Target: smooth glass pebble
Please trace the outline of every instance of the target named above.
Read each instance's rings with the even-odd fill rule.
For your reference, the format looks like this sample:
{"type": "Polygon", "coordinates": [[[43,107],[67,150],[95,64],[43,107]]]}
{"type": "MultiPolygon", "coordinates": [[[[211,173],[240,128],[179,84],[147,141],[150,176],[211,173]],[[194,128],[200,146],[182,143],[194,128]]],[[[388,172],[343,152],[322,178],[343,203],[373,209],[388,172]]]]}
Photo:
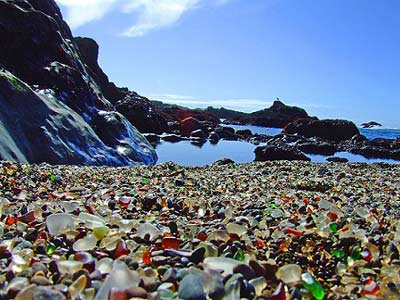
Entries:
{"type": "Polygon", "coordinates": [[[57,263],[58,269],[61,274],[73,274],[78,271],[82,269],[83,265],[83,263],[78,261],[70,260],[67,260],[63,261],[57,261],[57,263]]]}
{"type": "Polygon", "coordinates": [[[73,247],[74,251],[78,252],[85,251],[93,250],[96,246],[97,245],[97,241],[96,237],[92,234],[89,234],[83,238],[76,241],[73,245],[73,247]]]}
{"type": "Polygon", "coordinates": [[[50,235],[59,235],[69,230],[71,230],[75,229],[75,226],[73,217],[69,214],[63,213],[58,213],[60,214],[55,214],[49,215],[46,219],[46,224],[48,231],[50,235]]]}
{"type": "Polygon", "coordinates": [[[276,273],[276,277],[282,281],[286,284],[295,284],[299,282],[300,282],[301,278],[302,271],[301,267],[295,264],[289,264],[284,266],[280,267],[276,273]]]}

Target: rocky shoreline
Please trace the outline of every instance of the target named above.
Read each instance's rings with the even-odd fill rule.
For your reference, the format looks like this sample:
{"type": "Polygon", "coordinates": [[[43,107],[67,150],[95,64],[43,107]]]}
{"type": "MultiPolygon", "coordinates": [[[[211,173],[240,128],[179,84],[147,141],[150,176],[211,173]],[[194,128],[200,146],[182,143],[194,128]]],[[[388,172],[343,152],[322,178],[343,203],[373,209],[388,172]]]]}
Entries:
{"type": "Polygon", "coordinates": [[[221,161],[202,168],[187,168],[171,163],[150,167],[132,167],[114,168],[106,167],[31,165],[0,162],[0,206],[1,210],[0,245],[0,299],[102,299],[183,299],[190,300],[213,299],[350,299],[399,299],[400,227],[399,218],[400,166],[385,164],[318,164],[288,161],[235,164],[229,161],[221,161]]]}

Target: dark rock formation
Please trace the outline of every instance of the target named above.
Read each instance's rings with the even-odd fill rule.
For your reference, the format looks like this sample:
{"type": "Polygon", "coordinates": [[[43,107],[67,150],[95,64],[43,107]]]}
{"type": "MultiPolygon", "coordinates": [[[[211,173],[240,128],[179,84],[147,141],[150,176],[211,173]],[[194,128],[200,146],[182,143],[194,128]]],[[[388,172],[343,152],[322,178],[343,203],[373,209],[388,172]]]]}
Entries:
{"type": "Polygon", "coordinates": [[[320,120],[304,119],[300,119],[288,124],[283,130],[283,133],[293,134],[297,134],[306,137],[316,137],[332,141],[341,141],[350,139],[354,136],[360,134],[358,129],[354,123],[350,121],[344,120],[320,120]]]}
{"type": "Polygon", "coordinates": [[[216,135],[217,133],[219,137],[226,140],[238,140],[238,136],[236,134],[234,129],[230,127],[223,126],[219,126],[215,128],[216,135]]]}
{"type": "Polygon", "coordinates": [[[99,86],[106,99],[115,105],[116,110],[126,117],[141,133],[155,133],[160,134],[164,132],[169,132],[169,128],[166,120],[154,106],[152,102],[146,98],[132,91],[130,91],[126,88],[119,88],[112,82],[110,82],[107,76],[103,71],[98,64],[98,58],[99,46],[94,40],[89,38],[77,37],[75,40],[80,50],[81,56],[91,75],[99,86]]]}
{"type": "Polygon", "coordinates": [[[279,144],[275,143],[276,144],[270,144],[266,146],[261,146],[256,148],[254,152],[255,152],[255,161],[264,161],[285,160],[296,160],[311,161],[311,159],[306,156],[300,151],[296,147],[283,143],[279,144]]]}
{"type": "Polygon", "coordinates": [[[314,140],[310,141],[311,140],[305,140],[304,142],[300,142],[297,146],[298,149],[305,153],[311,154],[328,155],[334,155],[336,151],[336,147],[332,144],[327,142],[314,140]]]}
{"type": "Polygon", "coordinates": [[[379,123],[374,121],[369,121],[371,122],[363,123],[360,125],[362,128],[369,128],[380,127],[383,125],[379,123]]]}
{"type": "Polygon", "coordinates": [[[0,121],[2,132],[2,138],[0,158],[32,162],[105,164],[112,165],[126,165],[141,162],[149,164],[155,163],[157,158],[153,148],[125,117],[113,111],[112,104],[102,96],[101,89],[84,63],[68,27],[63,20],[59,9],[53,0],[32,0],[8,1],[0,0],[0,63],[3,67],[1,74],[0,98],[2,109],[0,121]],[[21,120],[19,124],[15,124],[14,119],[21,120]],[[39,142],[32,139],[36,135],[39,142]],[[111,118],[103,118],[105,114],[111,118]]]}
{"type": "Polygon", "coordinates": [[[203,124],[197,119],[193,117],[188,117],[179,122],[179,127],[180,133],[184,136],[190,136],[192,132],[198,130],[205,131],[205,128],[203,124]]]}
{"type": "Polygon", "coordinates": [[[241,116],[233,118],[232,120],[244,124],[268,127],[283,128],[289,123],[298,119],[303,118],[309,118],[309,117],[305,110],[301,108],[292,106],[288,106],[276,99],[271,107],[266,109],[254,112],[245,116],[241,116]]]}
{"type": "Polygon", "coordinates": [[[221,119],[226,119],[231,120],[236,118],[245,117],[247,114],[246,113],[233,110],[227,109],[223,107],[219,108],[215,108],[211,106],[210,106],[206,108],[205,111],[211,113],[221,119]]]}
{"type": "Polygon", "coordinates": [[[151,103],[148,99],[131,92],[125,95],[124,98],[116,102],[115,106],[116,110],[125,116],[140,132],[145,133],[155,133],[160,134],[165,132],[169,132],[169,127],[167,122],[163,116],[156,110],[154,108],[151,103]]]}

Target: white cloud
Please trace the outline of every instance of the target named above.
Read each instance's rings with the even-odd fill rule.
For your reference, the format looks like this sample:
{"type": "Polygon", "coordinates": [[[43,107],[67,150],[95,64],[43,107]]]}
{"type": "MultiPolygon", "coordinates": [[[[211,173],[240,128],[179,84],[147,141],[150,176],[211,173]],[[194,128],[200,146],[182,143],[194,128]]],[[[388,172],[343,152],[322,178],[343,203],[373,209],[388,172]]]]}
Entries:
{"type": "Polygon", "coordinates": [[[132,37],[137,37],[142,36],[153,30],[172,25],[179,21],[184,14],[191,10],[198,8],[202,2],[211,2],[217,5],[222,5],[232,0],[57,0],[55,1],[66,9],[66,19],[68,24],[74,29],[90,22],[104,18],[112,10],[127,14],[132,15],[133,25],[127,29],[121,29],[122,35],[132,37]]]}

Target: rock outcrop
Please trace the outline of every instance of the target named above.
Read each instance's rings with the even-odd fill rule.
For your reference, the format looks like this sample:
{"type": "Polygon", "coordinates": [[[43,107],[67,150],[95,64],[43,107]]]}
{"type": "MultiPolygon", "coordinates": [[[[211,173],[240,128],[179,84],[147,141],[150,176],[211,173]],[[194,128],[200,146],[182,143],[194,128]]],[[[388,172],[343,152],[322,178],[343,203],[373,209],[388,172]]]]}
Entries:
{"type": "Polygon", "coordinates": [[[125,117],[113,110],[113,105],[104,97],[94,72],[87,67],[67,25],[63,20],[59,9],[53,0],[30,0],[10,1],[0,0],[0,61],[1,69],[0,102],[1,110],[0,119],[2,135],[0,142],[0,158],[33,163],[46,162],[57,164],[126,165],[139,163],[154,164],[157,159],[155,151],[148,142],[125,117]]]}
{"type": "Polygon", "coordinates": [[[271,107],[243,116],[233,117],[232,121],[242,124],[246,124],[251,125],[268,127],[283,128],[289,123],[301,118],[306,119],[310,118],[305,110],[301,108],[293,106],[288,106],[276,99],[271,107]]]}
{"type": "Polygon", "coordinates": [[[351,139],[354,136],[360,134],[358,129],[354,123],[350,121],[344,120],[332,120],[328,119],[324,120],[300,119],[288,124],[283,130],[283,133],[291,134],[295,134],[306,137],[317,137],[323,139],[337,142],[351,139]]]}

